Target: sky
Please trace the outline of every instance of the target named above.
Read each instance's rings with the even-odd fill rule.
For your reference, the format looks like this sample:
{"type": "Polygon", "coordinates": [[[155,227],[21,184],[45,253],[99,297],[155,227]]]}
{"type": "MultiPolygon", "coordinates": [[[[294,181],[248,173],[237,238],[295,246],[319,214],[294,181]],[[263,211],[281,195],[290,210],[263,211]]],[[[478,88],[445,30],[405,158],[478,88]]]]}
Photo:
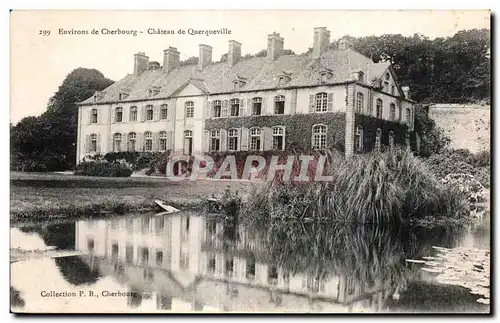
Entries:
{"type": "Polygon", "coordinates": [[[56,91],[66,76],[73,70],[80,67],[97,69],[110,79],[117,81],[133,71],[133,55],[138,52],[145,52],[151,60],[163,63],[163,50],[170,46],[177,47],[182,60],[198,54],[198,44],[206,44],[213,47],[213,60],[217,61],[228,49],[228,40],[235,40],[242,43],[242,55],[255,53],[266,47],[268,33],[277,32],[284,38],[284,47],[298,53],[302,53],[312,46],[314,27],[327,27],[331,32],[332,40],[348,34],[355,37],[393,33],[408,36],[419,33],[431,38],[453,36],[457,31],[478,28],[490,28],[490,11],[395,11],[229,11],[11,11],[10,120],[14,124],[24,117],[40,115],[46,108],[48,100],[56,91]],[[143,31],[136,36],[128,35],[60,35],[58,30],[102,30],[102,28],[143,31]],[[188,35],[189,28],[200,30],[225,28],[232,31],[230,35],[188,35]],[[174,35],[148,35],[148,28],[176,31],[174,35]],[[179,29],[185,30],[187,34],[176,34],[179,29]],[[50,36],[43,35],[48,29],[50,36]]]}

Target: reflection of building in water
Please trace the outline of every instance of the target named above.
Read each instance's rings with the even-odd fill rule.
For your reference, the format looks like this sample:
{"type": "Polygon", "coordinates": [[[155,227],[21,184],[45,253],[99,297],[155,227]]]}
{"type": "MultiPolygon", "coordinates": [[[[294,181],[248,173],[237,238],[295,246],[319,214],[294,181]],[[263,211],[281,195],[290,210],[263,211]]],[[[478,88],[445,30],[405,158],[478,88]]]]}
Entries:
{"type": "Polygon", "coordinates": [[[156,298],[156,309],[171,309],[173,299],[181,300],[190,305],[191,310],[201,310],[207,307],[237,311],[262,311],[269,310],[288,311],[302,311],[319,310],[336,312],[369,310],[374,311],[380,310],[387,293],[381,284],[368,288],[345,274],[322,279],[305,274],[291,274],[267,260],[265,247],[240,229],[238,241],[231,247],[224,246],[223,225],[214,218],[207,218],[186,213],[176,215],[128,217],[109,220],[81,221],[76,224],[76,250],[87,252],[99,259],[100,270],[105,274],[111,274],[139,295],[128,300],[131,307],[140,306],[143,297],[156,298]]]}

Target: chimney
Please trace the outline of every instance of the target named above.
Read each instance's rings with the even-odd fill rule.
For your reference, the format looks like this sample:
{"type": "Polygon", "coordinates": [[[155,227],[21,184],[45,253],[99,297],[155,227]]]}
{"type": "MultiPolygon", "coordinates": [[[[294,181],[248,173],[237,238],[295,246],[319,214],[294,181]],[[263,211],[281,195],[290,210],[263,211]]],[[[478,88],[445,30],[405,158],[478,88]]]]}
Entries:
{"type": "Polygon", "coordinates": [[[211,63],[212,63],[212,47],[207,45],[201,44],[199,46],[199,51],[198,70],[202,70],[211,63]]]}
{"type": "Polygon", "coordinates": [[[404,96],[406,99],[410,99],[410,87],[408,86],[402,86],[401,88],[403,92],[404,96]]]}
{"type": "Polygon", "coordinates": [[[268,35],[267,52],[267,57],[269,61],[273,61],[280,56],[283,52],[283,48],[284,40],[280,35],[279,33],[273,32],[273,34],[268,35]]]}
{"type": "Polygon", "coordinates": [[[176,68],[180,66],[180,54],[177,50],[177,48],[173,47],[170,46],[169,48],[164,50],[163,73],[169,73],[171,70],[176,68]]]}
{"type": "Polygon", "coordinates": [[[315,58],[319,58],[324,51],[326,51],[330,43],[330,31],[325,28],[327,27],[317,27],[315,28],[314,29],[314,36],[313,53],[313,57],[315,58]]]}
{"type": "Polygon", "coordinates": [[[345,50],[349,49],[353,47],[353,45],[352,41],[347,38],[348,37],[344,37],[338,41],[338,48],[341,50],[345,50]]]}
{"type": "Polygon", "coordinates": [[[230,39],[229,44],[228,59],[228,63],[232,66],[234,66],[240,60],[241,56],[241,43],[238,42],[230,39]]]}
{"type": "Polygon", "coordinates": [[[134,54],[134,76],[138,76],[142,74],[143,72],[147,70],[148,66],[149,58],[150,57],[146,56],[144,52],[140,52],[136,54],[134,54]]]}

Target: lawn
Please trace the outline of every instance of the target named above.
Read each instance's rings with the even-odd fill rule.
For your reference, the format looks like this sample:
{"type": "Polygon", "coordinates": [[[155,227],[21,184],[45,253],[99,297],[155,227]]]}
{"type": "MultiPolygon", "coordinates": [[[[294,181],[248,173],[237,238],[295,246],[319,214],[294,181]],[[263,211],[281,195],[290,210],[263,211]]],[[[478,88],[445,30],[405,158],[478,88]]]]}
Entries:
{"type": "Polygon", "coordinates": [[[106,178],[77,176],[52,173],[27,173],[11,172],[10,208],[11,222],[51,219],[58,218],[70,218],[93,214],[114,213],[120,213],[136,211],[149,211],[154,207],[153,200],[159,198],[167,201],[181,208],[196,206],[205,197],[221,194],[226,187],[243,192],[252,185],[247,182],[215,181],[209,180],[187,181],[177,182],[162,178],[133,177],[129,178],[106,178]]]}

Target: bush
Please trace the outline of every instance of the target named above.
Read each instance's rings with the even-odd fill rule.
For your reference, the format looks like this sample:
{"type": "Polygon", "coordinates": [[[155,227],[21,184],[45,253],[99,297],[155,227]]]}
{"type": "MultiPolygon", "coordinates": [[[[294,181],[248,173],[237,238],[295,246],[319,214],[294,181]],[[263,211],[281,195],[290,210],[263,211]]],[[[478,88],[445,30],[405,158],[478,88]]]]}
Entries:
{"type": "Polygon", "coordinates": [[[128,177],[132,174],[132,170],[126,165],[122,163],[116,162],[109,162],[89,161],[78,164],[74,173],[76,175],[90,176],[109,177],[128,177]]]}
{"type": "Polygon", "coordinates": [[[329,158],[325,174],[332,176],[332,181],[303,183],[274,181],[259,187],[251,194],[247,205],[242,208],[242,216],[249,219],[254,218],[265,220],[269,217],[303,219],[307,218],[318,219],[327,219],[344,222],[378,223],[401,222],[409,221],[413,218],[430,215],[452,217],[458,217],[467,211],[467,202],[464,195],[440,184],[424,163],[407,151],[399,150],[392,153],[375,153],[360,155],[347,159],[335,157],[329,158]]]}
{"type": "Polygon", "coordinates": [[[111,152],[104,155],[104,159],[109,162],[119,162],[128,164],[132,171],[136,171],[144,169],[147,169],[146,174],[149,175],[157,171],[165,175],[166,170],[166,166],[170,155],[170,151],[160,152],[131,152],[125,151],[123,152],[111,152]]]}

